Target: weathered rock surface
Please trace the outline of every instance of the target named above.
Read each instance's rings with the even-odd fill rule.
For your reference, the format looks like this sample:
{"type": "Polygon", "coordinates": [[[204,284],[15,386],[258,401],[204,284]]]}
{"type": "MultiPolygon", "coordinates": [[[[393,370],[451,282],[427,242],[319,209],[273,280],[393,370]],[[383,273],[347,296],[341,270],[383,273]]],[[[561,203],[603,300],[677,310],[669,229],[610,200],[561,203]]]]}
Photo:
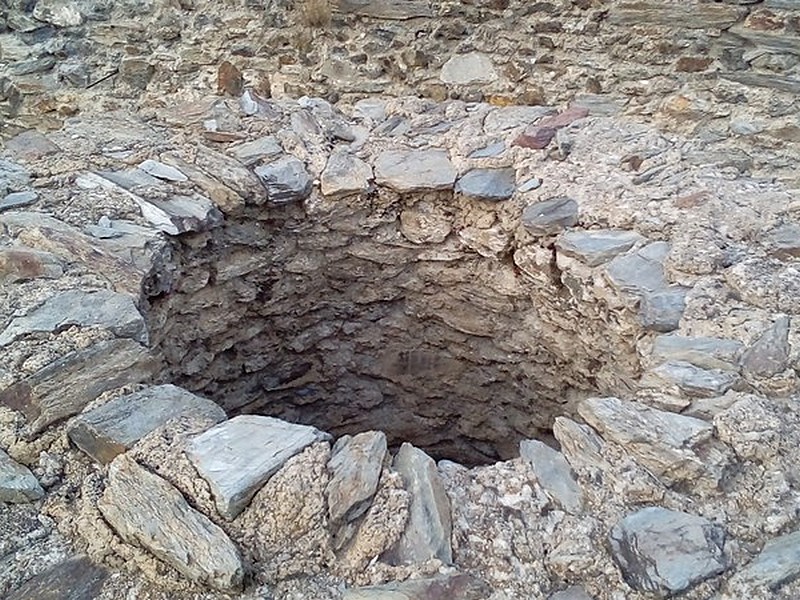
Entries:
{"type": "Polygon", "coordinates": [[[464,574],[456,574],[427,579],[410,580],[405,582],[351,589],[345,590],[343,600],[446,600],[458,598],[460,600],[483,600],[490,592],[488,586],[482,581],[472,576],[464,574]]]}
{"type": "Polygon", "coordinates": [[[472,169],[459,178],[455,185],[455,191],[470,199],[492,201],[501,201],[511,198],[514,193],[516,185],[516,174],[514,169],[504,168],[506,169],[472,169]]]}
{"type": "Polygon", "coordinates": [[[742,343],[737,341],[706,337],[688,337],[676,335],[664,335],[655,337],[652,355],[655,360],[664,361],[683,361],[705,369],[717,369],[737,371],[739,367],[739,361],[744,348],[742,343]]]}
{"type": "Polygon", "coordinates": [[[109,468],[108,484],[98,506],[104,517],[122,538],[130,543],[142,546],[191,580],[225,591],[238,590],[242,584],[244,571],[238,551],[225,532],[203,515],[189,506],[179,491],[166,481],[144,469],[131,458],[123,454],[114,459],[109,468]]]}
{"type": "Polygon", "coordinates": [[[768,541],[758,555],[740,571],[733,578],[731,583],[734,589],[738,586],[755,586],[759,588],[765,587],[773,591],[800,576],[800,532],[793,532],[768,541]]]}
{"type": "Polygon", "coordinates": [[[69,424],[68,433],[70,438],[78,447],[100,463],[109,463],[118,455],[129,449],[146,434],[174,419],[185,416],[207,419],[214,424],[226,419],[225,412],[213,402],[190,393],[173,385],[161,385],[119,397],[79,415],[69,424]]]}
{"type": "Polygon", "coordinates": [[[7,596],[7,600],[94,600],[101,597],[101,591],[110,574],[106,569],[91,562],[86,556],[79,555],[70,558],[53,566],[34,576],[17,589],[7,596]]]}
{"type": "Polygon", "coordinates": [[[540,236],[555,234],[566,228],[574,226],[578,219],[578,204],[575,200],[565,197],[560,197],[530,205],[524,209],[522,216],[522,222],[526,229],[533,235],[540,236]]]}
{"type": "Polygon", "coordinates": [[[312,427],[294,424],[268,417],[243,415],[222,423],[193,439],[187,447],[187,454],[200,474],[211,486],[218,512],[230,521],[244,510],[257,490],[290,458],[312,443],[328,439],[328,435],[312,427]]]}
{"type": "Polygon", "coordinates": [[[324,195],[337,196],[359,193],[367,191],[369,187],[369,183],[372,178],[372,169],[367,163],[345,151],[341,151],[332,153],[320,178],[321,191],[324,195]]]}
{"type": "Polygon", "coordinates": [[[311,191],[312,181],[303,162],[293,156],[285,156],[265,165],[256,168],[255,172],[261,180],[267,192],[267,197],[270,203],[278,205],[293,202],[301,201],[308,197],[311,191]]]}
{"type": "Polygon", "coordinates": [[[353,436],[343,436],[334,444],[330,461],[328,467],[331,472],[331,479],[326,490],[331,521],[335,523],[354,520],[363,514],[369,506],[369,502],[377,490],[379,480],[387,450],[386,436],[381,432],[364,432],[353,436]]]}
{"type": "Polygon", "coordinates": [[[0,449],[0,502],[13,502],[17,503],[34,501],[39,499],[44,495],[44,491],[36,478],[27,467],[16,462],[0,449]]]}
{"type": "Polygon", "coordinates": [[[575,514],[580,513],[583,507],[583,495],[580,487],[568,462],[562,454],[538,440],[522,440],[520,444],[520,456],[530,462],[539,483],[548,495],[566,511],[575,514]]]}
{"type": "Polygon", "coordinates": [[[442,67],[440,78],[444,83],[459,85],[474,83],[488,83],[497,79],[498,75],[489,56],[475,52],[471,52],[466,54],[456,55],[447,60],[442,67]]]}
{"type": "Polygon", "coordinates": [[[591,596],[589,596],[583,588],[579,586],[573,586],[564,590],[557,592],[550,597],[549,600],[592,600],[591,596]]]}
{"type": "Polygon", "coordinates": [[[613,527],[609,534],[612,556],[620,568],[626,581],[636,590],[653,593],[660,597],[665,597],[679,593],[710,577],[722,573],[729,566],[724,552],[725,532],[722,527],[701,517],[658,507],[648,507],[626,517],[613,527]]]}
{"type": "Polygon", "coordinates": [[[790,348],[789,339],[790,320],[788,316],[782,314],[744,353],[742,357],[742,368],[744,373],[750,376],[764,378],[776,375],[784,370],[788,364],[790,348]]]}
{"type": "Polygon", "coordinates": [[[374,166],[376,182],[402,193],[429,190],[438,190],[452,187],[456,178],[456,172],[445,150],[422,150],[420,151],[387,151],[382,153],[376,158],[374,166]]]}
{"type": "Polygon", "coordinates": [[[556,242],[556,248],[563,254],[577,258],[588,265],[593,267],[609,261],[617,255],[627,251],[644,238],[635,232],[620,230],[600,230],[598,231],[568,231],[559,236],[556,242]]]}

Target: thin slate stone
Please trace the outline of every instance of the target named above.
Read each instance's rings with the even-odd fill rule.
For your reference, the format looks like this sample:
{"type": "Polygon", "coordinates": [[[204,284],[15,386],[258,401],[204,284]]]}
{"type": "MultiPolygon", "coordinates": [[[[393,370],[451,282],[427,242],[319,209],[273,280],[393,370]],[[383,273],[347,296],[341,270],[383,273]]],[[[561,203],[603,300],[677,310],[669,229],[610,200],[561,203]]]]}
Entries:
{"type": "Polygon", "coordinates": [[[647,372],[643,378],[642,383],[649,386],[658,387],[665,385],[675,385],[684,393],[691,397],[711,397],[723,394],[734,386],[739,381],[739,374],[728,370],[714,369],[705,369],[684,361],[668,361],[647,372]]]}
{"type": "Polygon", "coordinates": [[[495,157],[503,153],[506,149],[506,145],[504,141],[499,141],[474,151],[469,156],[469,158],[473,159],[495,157]]]}
{"type": "Polygon", "coordinates": [[[654,242],[637,251],[615,257],[608,265],[607,270],[608,276],[611,282],[617,289],[639,295],[662,290],[667,287],[667,283],[663,265],[663,261],[669,249],[669,244],[662,242],[654,242]]]}
{"type": "Polygon", "coordinates": [[[129,449],[144,436],[173,419],[183,416],[192,416],[207,419],[211,422],[218,423],[226,419],[225,413],[216,403],[193,394],[181,388],[169,384],[153,387],[116,398],[75,418],[68,428],[69,438],[84,452],[102,464],[109,463],[119,454],[129,449]]]}
{"type": "Polygon", "coordinates": [[[51,332],[63,327],[74,325],[82,327],[97,326],[105,327],[119,337],[126,337],[147,344],[148,336],[146,324],[130,296],[106,290],[91,292],[85,292],[78,290],[68,290],[51,297],[41,306],[33,310],[27,315],[13,319],[0,335],[0,346],[5,346],[28,334],[38,332],[51,332]]]}
{"type": "Polygon", "coordinates": [[[372,168],[362,160],[346,151],[338,150],[331,154],[320,178],[321,192],[327,196],[343,196],[360,193],[367,191],[372,177],[372,168]]]}
{"type": "Polygon", "coordinates": [[[208,585],[221,591],[235,591],[241,588],[243,580],[243,568],[237,548],[222,529],[189,505],[179,491],[170,483],[142,467],[126,454],[121,454],[110,464],[105,492],[98,503],[98,507],[103,516],[119,535],[127,542],[144,548],[192,581],[208,585]]]}
{"type": "Polygon", "coordinates": [[[563,454],[541,442],[537,440],[521,440],[519,448],[520,456],[530,463],[538,481],[547,494],[567,512],[573,514],[579,514],[583,508],[583,496],[582,491],[569,464],[563,454]]]}
{"type": "Polygon", "coordinates": [[[578,203],[573,199],[566,197],[559,197],[530,205],[524,209],[522,216],[522,222],[527,231],[536,236],[543,236],[557,233],[576,224],[578,219],[578,203]]]}
{"type": "Polygon", "coordinates": [[[287,460],[311,444],[330,439],[329,435],[312,427],[290,423],[270,417],[247,415],[241,415],[214,427],[193,439],[188,445],[187,454],[199,473],[210,484],[219,514],[231,521],[242,512],[255,494],[271,476],[279,470],[287,460]]]}
{"type": "Polygon", "coordinates": [[[572,586],[564,590],[560,591],[550,596],[549,600],[594,600],[586,592],[582,586],[572,586]]]}
{"type": "Polygon", "coordinates": [[[355,436],[344,436],[335,443],[328,466],[332,476],[326,490],[331,522],[351,521],[363,515],[369,507],[372,498],[376,492],[387,448],[385,433],[372,431],[359,433],[355,436]]]}
{"type": "Polygon", "coordinates": [[[653,593],[663,598],[688,590],[701,582],[726,570],[729,565],[723,551],[726,536],[723,528],[702,517],[658,507],[649,507],[629,515],[616,524],[609,533],[609,541],[613,557],[628,584],[638,591],[653,593]]]}
{"type": "Polygon", "coordinates": [[[36,202],[38,195],[35,191],[23,191],[21,192],[14,192],[7,195],[0,201],[0,211],[30,205],[36,202]]]}
{"type": "Polygon", "coordinates": [[[484,600],[491,595],[491,590],[485,582],[471,575],[465,574],[451,574],[432,578],[414,579],[402,582],[392,582],[386,584],[345,590],[343,600],[484,600]]]}
{"type": "Polygon", "coordinates": [[[57,564],[34,576],[9,594],[5,600],[95,600],[101,597],[102,588],[109,577],[108,571],[104,568],[93,563],[85,555],[77,555],[57,564]]]}
{"type": "Polygon", "coordinates": [[[27,467],[16,462],[0,448],[0,502],[24,503],[38,500],[44,495],[44,491],[36,478],[27,467]]]}
{"type": "Polygon", "coordinates": [[[605,230],[577,231],[564,232],[556,241],[556,248],[563,254],[574,257],[588,265],[594,267],[609,261],[619,254],[626,252],[636,244],[645,239],[636,232],[621,230],[607,229],[605,230]]]}
{"type": "Polygon", "coordinates": [[[776,319],[775,323],[764,332],[745,352],[742,358],[743,372],[747,375],[762,378],[772,377],[785,370],[788,363],[790,350],[789,339],[790,318],[784,314],[776,319]]]}
{"type": "Polygon", "coordinates": [[[138,168],[144,171],[150,175],[159,179],[175,182],[182,182],[188,180],[187,176],[176,168],[151,159],[147,159],[138,165],[138,168]]]}
{"type": "Polygon", "coordinates": [[[278,205],[305,200],[312,192],[312,181],[303,162],[294,156],[284,156],[268,164],[257,167],[255,171],[266,189],[268,201],[274,205],[278,205]]]}
{"type": "Polygon", "coordinates": [[[473,169],[464,174],[455,184],[455,191],[469,199],[491,201],[500,201],[509,199],[513,196],[516,185],[516,171],[512,168],[503,168],[497,169],[487,168],[485,169],[473,169]]]}
{"type": "Polygon", "coordinates": [[[686,296],[689,289],[678,286],[673,286],[656,291],[644,293],[641,299],[639,310],[639,319],[643,327],[649,330],[664,333],[678,329],[686,306],[686,296]]]}
{"type": "Polygon", "coordinates": [[[736,371],[739,367],[739,361],[745,346],[740,341],[711,337],[692,337],[671,334],[656,337],[653,345],[652,356],[657,362],[678,361],[683,361],[705,369],[718,369],[736,371]]]}
{"type": "Polygon", "coordinates": [[[282,153],[283,149],[275,137],[271,136],[264,136],[251,141],[247,142],[231,147],[228,151],[244,164],[250,166],[265,158],[270,158],[278,155],[282,153]]]}
{"type": "Polygon", "coordinates": [[[764,586],[774,591],[783,585],[797,579],[800,575],[800,530],[770,540],[765,544],[761,552],[734,577],[736,583],[745,584],[749,587],[764,586]]]}
{"type": "Polygon", "coordinates": [[[523,193],[535,190],[542,186],[542,180],[536,177],[532,177],[534,178],[529,179],[523,183],[518,187],[518,191],[523,193]]]}
{"type": "Polygon", "coordinates": [[[386,151],[380,154],[375,161],[374,168],[377,183],[401,193],[429,190],[451,189],[456,179],[456,172],[445,150],[401,151],[386,151]]]}

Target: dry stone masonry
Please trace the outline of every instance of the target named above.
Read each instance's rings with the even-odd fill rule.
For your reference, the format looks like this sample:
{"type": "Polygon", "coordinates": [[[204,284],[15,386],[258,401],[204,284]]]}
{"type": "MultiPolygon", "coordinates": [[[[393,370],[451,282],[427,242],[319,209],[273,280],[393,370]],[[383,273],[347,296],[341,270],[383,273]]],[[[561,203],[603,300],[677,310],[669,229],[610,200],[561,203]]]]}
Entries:
{"type": "Polygon", "coordinates": [[[4,116],[0,174],[0,595],[7,598],[142,599],[498,600],[793,599],[800,596],[800,411],[798,407],[800,255],[796,166],[799,4],[789,0],[754,2],[426,2],[203,2],[12,2],[0,9],[0,110],[4,116]]]}

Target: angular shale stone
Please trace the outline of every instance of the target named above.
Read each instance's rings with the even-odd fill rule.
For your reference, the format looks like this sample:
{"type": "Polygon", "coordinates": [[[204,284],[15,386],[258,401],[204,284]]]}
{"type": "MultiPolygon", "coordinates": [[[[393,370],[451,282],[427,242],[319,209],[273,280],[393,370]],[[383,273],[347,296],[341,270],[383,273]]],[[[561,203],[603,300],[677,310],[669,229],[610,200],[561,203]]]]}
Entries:
{"type": "Polygon", "coordinates": [[[464,174],[455,184],[455,191],[469,199],[491,201],[500,201],[509,199],[513,196],[516,185],[516,171],[512,168],[488,169],[473,169],[464,174]]]}
{"type": "Polygon", "coordinates": [[[94,600],[100,597],[102,588],[109,577],[109,572],[104,568],[94,564],[86,556],[77,555],[57,564],[34,576],[11,593],[5,600],[94,600]]]}
{"type": "Polygon", "coordinates": [[[655,338],[652,354],[653,358],[660,362],[674,360],[687,362],[699,367],[707,369],[738,370],[739,360],[745,347],[740,341],[710,337],[692,337],[676,335],[662,335],[655,338]]]}
{"type": "Polygon", "coordinates": [[[97,461],[104,464],[111,462],[115,457],[129,449],[142,437],[171,420],[183,416],[203,417],[216,424],[226,419],[225,412],[214,402],[195,395],[181,388],[169,384],[148,388],[138,392],[118,397],[100,406],[78,416],[70,424],[67,435],[82,450],[97,461]]]}
{"type": "Polygon", "coordinates": [[[374,166],[375,178],[378,184],[383,185],[401,193],[430,190],[451,189],[456,179],[456,172],[445,150],[425,150],[415,151],[393,150],[383,152],[376,158],[374,166]]]}
{"type": "Polygon", "coordinates": [[[640,234],[631,231],[607,229],[608,230],[574,231],[567,231],[560,235],[556,242],[556,247],[560,253],[576,258],[589,266],[594,267],[609,261],[619,254],[626,252],[637,243],[644,239],[640,234]]]}
{"type": "Polygon", "coordinates": [[[535,474],[538,482],[548,495],[567,512],[573,514],[579,514],[583,508],[583,496],[582,491],[569,464],[562,453],[537,440],[521,440],[520,445],[520,456],[530,463],[535,474]]]}
{"type": "Polygon", "coordinates": [[[210,586],[221,591],[235,591],[242,587],[243,569],[238,550],[222,529],[209,520],[206,516],[190,507],[179,491],[168,482],[142,467],[127,455],[121,454],[110,464],[106,490],[98,503],[98,508],[108,522],[126,542],[143,547],[192,581],[210,586]]]}
{"type": "Polygon", "coordinates": [[[196,437],[188,444],[187,455],[203,478],[210,484],[218,511],[225,519],[232,520],[245,509],[253,496],[270,477],[280,469],[286,461],[312,443],[328,440],[331,436],[312,427],[294,424],[270,417],[242,415],[220,424],[196,437]]]}
{"type": "Polygon", "coordinates": [[[745,352],[742,358],[743,371],[746,375],[763,378],[774,376],[786,369],[789,359],[790,346],[789,341],[789,334],[790,320],[788,316],[782,314],[775,321],[745,352]]]}
{"type": "Polygon", "coordinates": [[[765,586],[771,590],[776,590],[781,586],[800,577],[800,531],[783,535],[768,541],[758,555],[732,578],[734,583],[757,587],[765,586]]]}
{"type": "Polygon", "coordinates": [[[328,465],[332,475],[326,490],[328,501],[330,519],[334,523],[353,520],[365,513],[373,496],[376,492],[387,450],[386,435],[382,432],[365,432],[352,436],[344,436],[336,441],[328,465]]]}
{"type": "Polygon", "coordinates": [[[327,196],[344,196],[366,192],[369,188],[369,183],[372,178],[372,168],[362,160],[346,151],[334,151],[330,156],[320,178],[321,192],[327,196]]]}
{"type": "Polygon", "coordinates": [[[44,491],[36,478],[27,467],[16,462],[0,448],[0,502],[6,502],[21,503],[34,501],[39,499],[44,495],[44,491]]]}
{"type": "Polygon", "coordinates": [[[311,194],[312,186],[312,181],[303,162],[295,157],[291,156],[284,156],[270,163],[257,167],[255,171],[266,189],[268,201],[275,205],[285,204],[304,200],[311,194]]]}
{"type": "Polygon", "coordinates": [[[522,216],[522,223],[527,231],[536,236],[544,236],[557,233],[576,224],[578,219],[578,203],[573,199],[566,197],[559,197],[530,205],[524,209],[522,216]]]}
{"type": "Polygon", "coordinates": [[[350,589],[345,591],[343,600],[484,600],[491,595],[491,591],[485,582],[473,576],[465,574],[454,574],[425,579],[413,579],[403,582],[395,582],[382,585],[350,589]]]}

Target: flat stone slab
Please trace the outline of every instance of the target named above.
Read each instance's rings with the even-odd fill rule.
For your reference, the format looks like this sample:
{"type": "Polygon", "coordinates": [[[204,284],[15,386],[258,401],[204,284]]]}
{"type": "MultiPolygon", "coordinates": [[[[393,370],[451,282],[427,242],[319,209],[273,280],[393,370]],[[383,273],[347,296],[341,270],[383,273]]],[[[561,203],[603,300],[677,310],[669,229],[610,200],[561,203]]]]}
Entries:
{"type": "Polygon", "coordinates": [[[147,159],[138,165],[138,168],[152,176],[163,180],[175,182],[181,182],[188,181],[188,177],[178,169],[172,166],[151,159],[147,159]]]}
{"type": "Polygon", "coordinates": [[[559,197],[529,205],[523,210],[522,223],[526,230],[533,235],[540,236],[555,234],[575,225],[578,219],[578,205],[575,200],[567,197],[559,197]]]}
{"type": "Polygon", "coordinates": [[[332,475],[326,490],[328,501],[330,519],[334,523],[353,520],[364,514],[369,507],[370,501],[376,492],[387,450],[386,435],[382,432],[369,431],[352,436],[344,436],[338,439],[334,445],[328,467],[332,475]]]}
{"type": "Polygon", "coordinates": [[[201,417],[217,423],[226,419],[225,411],[212,401],[195,395],[181,388],[169,384],[149,388],[135,393],[118,397],[73,419],[68,429],[68,436],[80,449],[100,463],[106,464],[131,447],[144,436],[173,419],[183,416],[201,417]]]}
{"type": "Polygon", "coordinates": [[[15,461],[4,451],[0,449],[0,502],[6,502],[21,503],[34,501],[39,499],[44,495],[44,491],[33,473],[25,466],[15,461]]]}
{"type": "Polygon", "coordinates": [[[722,444],[713,439],[713,428],[707,421],[655,409],[640,403],[610,397],[587,399],[579,404],[578,411],[585,421],[605,438],[620,445],[639,462],[667,485],[689,482],[696,486],[716,488],[731,457],[722,444]]]}
{"type": "Polygon", "coordinates": [[[225,519],[232,520],[242,512],[255,494],[271,476],[281,468],[286,461],[312,443],[328,440],[331,436],[313,427],[289,423],[278,419],[262,416],[242,415],[220,424],[197,436],[188,444],[187,454],[199,473],[210,484],[218,511],[225,519]]]}
{"type": "Polygon", "coordinates": [[[719,369],[736,371],[739,367],[739,361],[745,347],[740,341],[711,337],[692,337],[676,335],[661,335],[654,340],[652,355],[654,359],[660,362],[666,362],[672,360],[683,361],[705,369],[719,369]]]}
{"type": "Polygon", "coordinates": [[[94,600],[100,597],[102,589],[110,574],[106,569],[91,562],[86,556],[80,555],[70,558],[47,569],[31,578],[7,596],[5,600],[94,600]]]}
{"type": "Polygon", "coordinates": [[[430,578],[414,579],[403,582],[394,582],[381,585],[350,589],[344,592],[343,600],[484,600],[491,595],[491,591],[485,582],[473,576],[465,574],[454,574],[430,578]]]}
{"type": "Polygon", "coordinates": [[[440,190],[452,188],[457,176],[456,170],[452,164],[446,151],[442,150],[426,150],[414,151],[395,150],[382,152],[376,159],[374,165],[375,178],[377,183],[401,193],[429,190],[440,190]]]}
{"type": "Polygon", "coordinates": [[[303,162],[294,156],[284,156],[272,162],[256,168],[255,171],[267,192],[268,201],[272,204],[278,205],[305,200],[311,193],[312,187],[312,180],[303,162]]]}
{"type": "Polygon", "coordinates": [[[32,205],[39,198],[37,193],[33,191],[22,191],[18,192],[13,192],[0,199],[0,211],[32,205]]]}
{"type": "Polygon", "coordinates": [[[275,137],[271,136],[264,136],[253,140],[239,144],[230,148],[229,152],[244,164],[250,166],[265,158],[269,158],[277,156],[283,153],[283,148],[275,137]]]}
{"type": "Polygon", "coordinates": [[[615,257],[608,265],[607,273],[611,282],[617,289],[638,295],[642,295],[664,289],[667,285],[663,262],[670,249],[669,243],[664,242],[654,242],[636,251],[615,257]]]}
{"type": "Polygon", "coordinates": [[[664,333],[670,332],[678,329],[686,306],[686,296],[689,289],[679,286],[672,286],[652,292],[644,293],[641,298],[639,312],[639,319],[642,326],[649,330],[664,333]]]}
{"type": "Polygon", "coordinates": [[[238,550],[222,529],[201,513],[190,507],[179,491],[167,481],[142,467],[126,454],[121,454],[110,464],[105,492],[98,503],[98,508],[108,522],[125,541],[144,548],[191,580],[224,591],[235,591],[242,587],[243,569],[238,550]]]}
{"type": "Polygon", "coordinates": [[[346,151],[334,151],[329,158],[325,168],[321,174],[320,183],[322,193],[327,196],[343,196],[362,193],[368,190],[372,176],[372,168],[362,160],[346,151]]]}
{"type": "Polygon", "coordinates": [[[0,335],[0,346],[6,346],[20,338],[31,333],[42,332],[51,332],[57,329],[73,325],[82,327],[99,326],[105,327],[119,337],[125,337],[147,344],[148,334],[145,322],[130,296],[107,290],[88,292],[77,290],[69,290],[58,294],[48,299],[40,306],[24,316],[13,319],[0,335]]]}
{"type": "Polygon", "coordinates": [[[625,517],[610,530],[609,539],[612,556],[619,567],[626,582],[636,590],[653,593],[662,598],[682,592],[705,580],[726,570],[728,563],[723,551],[726,534],[722,527],[702,517],[658,507],[648,507],[625,517]]]}
{"type": "Polygon", "coordinates": [[[766,378],[776,375],[786,369],[789,360],[790,346],[789,341],[790,319],[785,315],[780,315],[745,352],[742,357],[742,367],[745,374],[753,377],[766,378]]]}
{"type": "Polygon", "coordinates": [[[560,235],[556,242],[556,248],[562,254],[576,258],[589,266],[594,267],[609,261],[618,255],[625,252],[644,239],[641,235],[632,231],[608,229],[604,230],[580,231],[569,231],[560,235]]]}
{"type": "Polygon", "coordinates": [[[454,85],[463,85],[473,83],[489,83],[498,79],[498,75],[490,57],[482,53],[476,52],[471,52],[464,54],[454,55],[443,64],[440,75],[441,82],[454,85]]]}
{"type": "Polygon", "coordinates": [[[452,563],[451,534],[452,530],[450,504],[434,460],[423,451],[407,443],[403,443],[393,462],[394,469],[400,474],[406,489],[411,494],[411,502],[409,508],[409,517],[405,530],[395,546],[390,552],[390,560],[395,564],[414,564],[437,558],[446,564],[452,563]]]}
{"type": "Polygon", "coordinates": [[[712,397],[722,395],[736,384],[740,377],[737,373],[720,369],[705,369],[684,361],[668,361],[645,373],[641,381],[643,385],[658,388],[666,386],[676,386],[679,391],[691,397],[712,397]]]}
{"type": "Polygon", "coordinates": [[[516,186],[516,170],[511,168],[484,169],[472,169],[459,178],[455,185],[455,191],[469,199],[491,201],[500,201],[509,199],[513,196],[516,186]]]}
{"type": "Polygon", "coordinates": [[[583,508],[583,494],[570,465],[562,453],[537,440],[521,440],[520,445],[520,457],[530,463],[538,481],[549,497],[559,504],[566,511],[572,514],[579,514],[583,508]]]}
{"type": "Polygon", "coordinates": [[[148,381],[163,368],[161,364],[148,349],[129,339],[117,339],[100,342],[88,348],[77,351],[57,360],[17,383],[0,392],[0,403],[25,414],[34,432],[38,433],[50,425],[78,413],[104,392],[126,385],[148,381]]]}
{"type": "Polygon", "coordinates": [[[393,0],[336,0],[335,5],[340,12],[381,19],[402,20],[418,17],[429,17],[433,16],[429,0],[404,0],[400,2],[393,0]]]}
{"type": "Polygon", "coordinates": [[[800,575],[800,530],[773,539],[767,542],[760,553],[748,564],[733,577],[735,583],[749,586],[764,586],[774,591],[783,585],[797,579],[800,575]]]}

